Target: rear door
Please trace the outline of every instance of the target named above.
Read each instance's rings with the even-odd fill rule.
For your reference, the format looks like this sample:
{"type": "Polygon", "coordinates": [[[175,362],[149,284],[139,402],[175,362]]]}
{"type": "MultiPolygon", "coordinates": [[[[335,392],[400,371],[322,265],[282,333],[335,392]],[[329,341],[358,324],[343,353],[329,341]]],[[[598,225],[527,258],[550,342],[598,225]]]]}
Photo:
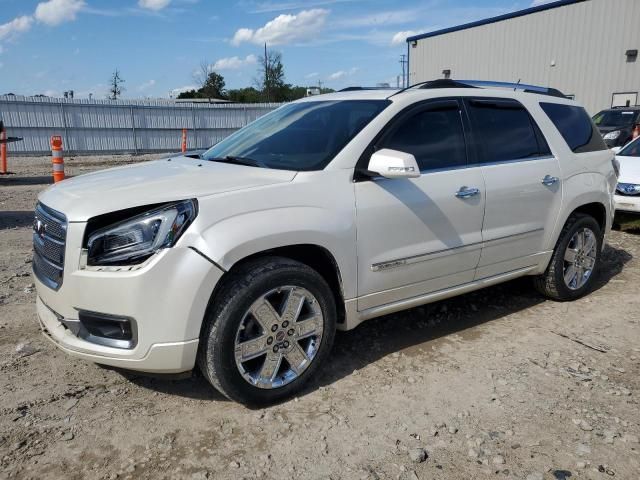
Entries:
{"type": "Polygon", "coordinates": [[[533,118],[521,103],[514,99],[484,98],[465,98],[465,106],[470,118],[476,154],[476,161],[481,167],[486,189],[485,213],[482,231],[483,247],[475,279],[483,278],[538,264],[540,255],[543,250],[544,232],[553,229],[561,204],[562,191],[559,162],[551,153],[548,145],[533,118]]]}

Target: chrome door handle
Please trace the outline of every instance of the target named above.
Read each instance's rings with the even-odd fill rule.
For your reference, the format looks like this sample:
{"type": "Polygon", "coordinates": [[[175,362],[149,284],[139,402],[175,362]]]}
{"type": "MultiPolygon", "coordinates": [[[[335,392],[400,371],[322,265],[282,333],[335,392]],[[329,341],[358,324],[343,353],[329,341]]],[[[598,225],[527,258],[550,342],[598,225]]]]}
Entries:
{"type": "Polygon", "coordinates": [[[559,178],[554,176],[546,175],[542,180],[542,182],[541,183],[546,186],[550,186],[555,184],[559,182],[559,178]]]}
{"type": "Polygon", "coordinates": [[[455,194],[456,198],[469,198],[479,194],[480,190],[477,188],[470,188],[466,186],[462,186],[455,194]]]}

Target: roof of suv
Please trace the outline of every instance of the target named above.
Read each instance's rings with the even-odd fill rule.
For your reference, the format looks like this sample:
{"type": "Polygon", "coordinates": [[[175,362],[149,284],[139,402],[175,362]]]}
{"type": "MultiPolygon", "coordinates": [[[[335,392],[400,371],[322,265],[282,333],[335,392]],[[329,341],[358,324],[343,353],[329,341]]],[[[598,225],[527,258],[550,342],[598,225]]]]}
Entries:
{"type": "MultiPolygon", "coordinates": [[[[431,97],[480,95],[485,96],[489,94],[498,97],[516,98],[521,96],[534,94],[542,97],[566,100],[571,101],[564,94],[556,89],[525,84],[470,80],[464,80],[438,79],[419,83],[404,89],[395,88],[375,88],[351,87],[337,92],[321,95],[322,100],[333,101],[356,100],[377,100],[390,99],[391,97],[410,94],[427,98],[431,97]]],[[[317,95],[297,100],[302,102],[316,100],[317,95]]]]}

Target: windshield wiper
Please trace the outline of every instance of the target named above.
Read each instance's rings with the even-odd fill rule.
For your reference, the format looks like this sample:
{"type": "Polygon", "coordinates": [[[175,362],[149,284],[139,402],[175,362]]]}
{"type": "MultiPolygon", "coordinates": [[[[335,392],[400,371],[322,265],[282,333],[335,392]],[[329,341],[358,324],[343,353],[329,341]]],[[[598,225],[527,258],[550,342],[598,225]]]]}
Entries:
{"type": "Polygon", "coordinates": [[[253,159],[247,157],[235,156],[228,156],[221,158],[213,158],[209,160],[214,161],[225,163],[229,163],[257,167],[264,167],[264,164],[253,159]]]}

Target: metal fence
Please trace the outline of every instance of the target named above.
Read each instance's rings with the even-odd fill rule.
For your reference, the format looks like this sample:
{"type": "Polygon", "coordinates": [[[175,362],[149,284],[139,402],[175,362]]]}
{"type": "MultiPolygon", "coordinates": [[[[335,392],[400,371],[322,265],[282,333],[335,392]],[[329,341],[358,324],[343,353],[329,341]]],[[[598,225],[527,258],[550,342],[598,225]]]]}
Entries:
{"type": "Polygon", "coordinates": [[[179,151],[181,146],[181,134],[183,127],[188,130],[187,149],[207,148],[253,120],[276,108],[280,104],[224,104],[178,103],[168,100],[117,100],[57,99],[42,97],[0,96],[0,115],[9,136],[24,137],[23,141],[9,144],[9,154],[25,155],[46,154],[50,152],[50,136],[62,135],[65,152],[76,155],[102,153],[141,153],[179,151]]]}

